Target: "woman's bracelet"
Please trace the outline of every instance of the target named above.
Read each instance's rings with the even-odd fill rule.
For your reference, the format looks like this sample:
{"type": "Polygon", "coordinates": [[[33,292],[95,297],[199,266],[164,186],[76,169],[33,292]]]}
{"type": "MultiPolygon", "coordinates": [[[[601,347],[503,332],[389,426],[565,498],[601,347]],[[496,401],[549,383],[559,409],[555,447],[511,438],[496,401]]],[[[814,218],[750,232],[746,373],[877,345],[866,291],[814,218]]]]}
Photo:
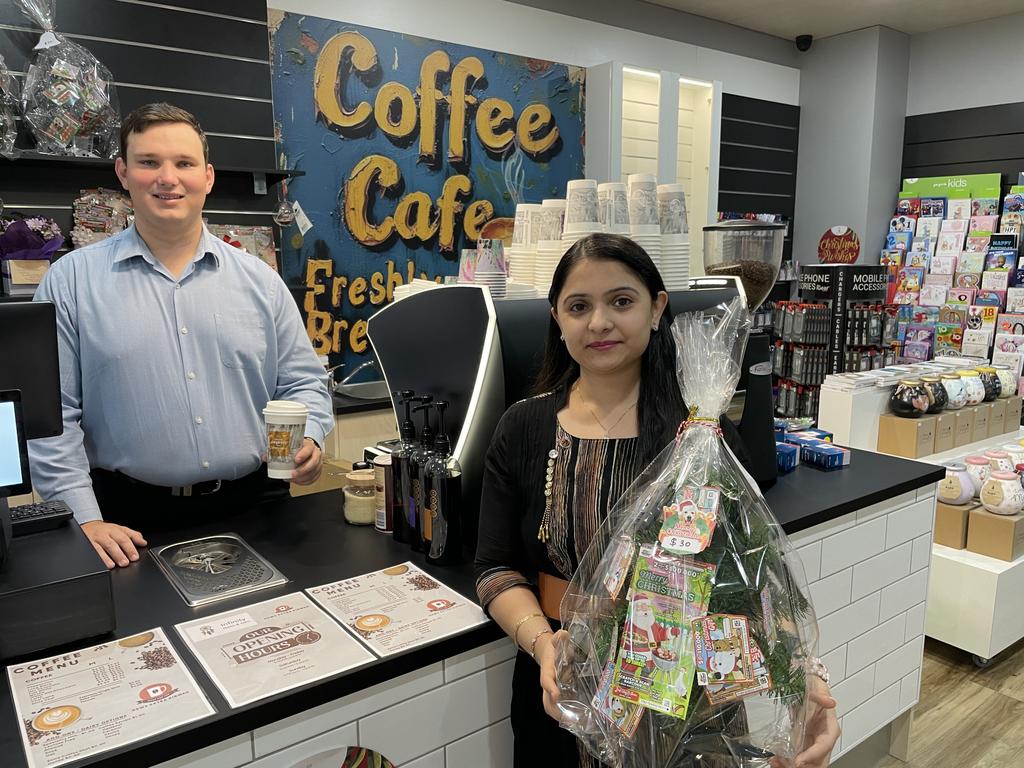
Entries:
{"type": "Polygon", "coordinates": [[[518,647],[518,633],[522,625],[526,622],[534,618],[544,618],[543,614],[539,613],[534,613],[526,615],[519,619],[514,628],[512,636],[515,643],[518,647]]]}
{"type": "Polygon", "coordinates": [[[551,628],[546,628],[539,631],[533,638],[530,645],[529,653],[532,659],[536,661],[535,651],[536,649],[536,645],[540,637],[546,634],[553,634],[551,628]]]}
{"type": "Polygon", "coordinates": [[[812,657],[809,662],[808,669],[809,673],[816,676],[823,681],[826,685],[829,684],[830,677],[828,669],[819,657],[812,657]]]}

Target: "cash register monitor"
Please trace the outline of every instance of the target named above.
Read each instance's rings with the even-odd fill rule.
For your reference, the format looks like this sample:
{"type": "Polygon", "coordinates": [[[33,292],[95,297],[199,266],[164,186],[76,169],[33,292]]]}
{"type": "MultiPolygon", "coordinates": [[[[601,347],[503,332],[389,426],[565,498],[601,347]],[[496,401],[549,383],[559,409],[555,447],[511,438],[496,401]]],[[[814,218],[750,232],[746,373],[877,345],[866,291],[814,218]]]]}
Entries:
{"type": "Polygon", "coordinates": [[[57,436],[63,433],[63,424],[57,343],[56,314],[54,305],[49,302],[0,302],[0,390],[20,390],[22,394],[22,409],[26,440],[57,436]]]}
{"type": "Polygon", "coordinates": [[[20,392],[16,390],[0,391],[0,498],[5,498],[30,493],[31,489],[27,443],[23,424],[20,392]]]}

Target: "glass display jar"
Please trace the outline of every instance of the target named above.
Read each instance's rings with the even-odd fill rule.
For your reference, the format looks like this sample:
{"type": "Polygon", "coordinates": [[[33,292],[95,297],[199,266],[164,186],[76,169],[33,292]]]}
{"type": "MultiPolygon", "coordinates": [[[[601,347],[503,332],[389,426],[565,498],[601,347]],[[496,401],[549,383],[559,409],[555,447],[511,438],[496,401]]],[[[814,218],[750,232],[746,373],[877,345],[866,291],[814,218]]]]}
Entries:
{"type": "Polygon", "coordinates": [[[946,407],[951,410],[958,410],[964,407],[967,403],[967,396],[963,380],[961,376],[957,374],[943,374],[941,377],[942,384],[948,395],[948,402],[946,407]]]}
{"type": "Polygon", "coordinates": [[[989,460],[983,456],[974,455],[966,457],[965,461],[967,472],[971,479],[973,486],[973,496],[977,496],[991,471],[989,460]]]}
{"type": "Polygon", "coordinates": [[[895,415],[907,418],[917,418],[925,414],[930,405],[928,393],[919,380],[901,380],[894,389],[889,399],[890,408],[895,415]]]}
{"type": "Polygon", "coordinates": [[[346,522],[355,525],[374,525],[376,517],[376,485],[375,476],[373,471],[360,470],[347,473],[344,488],[344,515],[346,522]]]}
{"type": "Polygon", "coordinates": [[[985,509],[993,514],[1010,516],[1019,514],[1024,508],[1024,488],[1021,484],[1020,479],[1015,473],[998,471],[991,474],[982,487],[980,495],[980,499],[985,509]]]}
{"type": "Polygon", "coordinates": [[[938,483],[937,494],[939,501],[952,505],[963,505],[971,501],[975,492],[973,481],[967,470],[966,464],[952,462],[945,464],[945,478],[938,483]]]}
{"type": "Polygon", "coordinates": [[[994,368],[990,366],[977,366],[977,370],[984,386],[985,392],[984,402],[990,402],[996,400],[999,396],[1001,392],[1001,383],[994,368]]]}
{"type": "Polygon", "coordinates": [[[949,398],[939,375],[927,375],[921,377],[921,384],[928,394],[929,402],[929,406],[926,412],[929,414],[934,414],[942,412],[948,404],[949,398]]]}
{"type": "Polygon", "coordinates": [[[981,379],[979,372],[972,369],[964,369],[957,372],[961,377],[967,397],[967,405],[977,405],[984,401],[986,393],[984,384],[981,379]]]}
{"type": "Polygon", "coordinates": [[[1017,394],[1018,380],[1013,371],[1009,366],[1001,364],[994,364],[990,367],[994,368],[1001,385],[1000,398],[1008,398],[1017,394]]]}

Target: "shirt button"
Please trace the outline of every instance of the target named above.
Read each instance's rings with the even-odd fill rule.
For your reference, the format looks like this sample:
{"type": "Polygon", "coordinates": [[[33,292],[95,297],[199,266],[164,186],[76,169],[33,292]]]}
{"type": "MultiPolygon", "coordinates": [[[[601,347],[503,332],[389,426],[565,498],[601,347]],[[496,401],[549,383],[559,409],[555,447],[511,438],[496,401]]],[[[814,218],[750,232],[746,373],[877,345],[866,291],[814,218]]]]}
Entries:
{"type": "Polygon", "coordinates": [[[180,290],[181,288],[180,282],[179,284],[176,284],[175,287],[176,290],[180,290]]]}
{"type": "Polygon", "coordinates": [[[189,373],[188,371],[187,377],[189,380],[193,380],[197,377],[194,371],[190,371],[189,373]]]}
{"type": "Polygon", "coordinates": [[[201,416],[197,416],[195,420],[196,424],[203,424],[203,419],[201,416]]]}
{"type": "Polygon", "coordinates": [[[210,466],[208,461],[203,461],[202,464],[202,468],[206,469],[210,468],[208,467],[210,466]]]}
{"type": "Polygon", "coordinates": [[[180,330],[181,335],[185,335],[189,332],[188,331],[187,327],[183,326],[182,326],[180,330]]]}

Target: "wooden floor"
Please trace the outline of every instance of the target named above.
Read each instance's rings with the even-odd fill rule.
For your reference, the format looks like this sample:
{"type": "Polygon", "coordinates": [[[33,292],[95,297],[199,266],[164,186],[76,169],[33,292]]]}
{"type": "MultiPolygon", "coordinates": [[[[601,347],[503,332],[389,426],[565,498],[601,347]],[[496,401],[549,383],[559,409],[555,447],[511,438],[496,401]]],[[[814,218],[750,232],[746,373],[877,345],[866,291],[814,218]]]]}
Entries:
{"type": "Polygon", "coordinates": [[[921,696],[914,715],[909,763],[903,763],[885,754],[887,743],[878,738],[858,748],[834,763],[834,768],[989,768],[1007,768],[1024,765],[1024,641],[1007,649],[986,669],[977,668],[967,653],[930,639],[926,641],[921,696]]]}

